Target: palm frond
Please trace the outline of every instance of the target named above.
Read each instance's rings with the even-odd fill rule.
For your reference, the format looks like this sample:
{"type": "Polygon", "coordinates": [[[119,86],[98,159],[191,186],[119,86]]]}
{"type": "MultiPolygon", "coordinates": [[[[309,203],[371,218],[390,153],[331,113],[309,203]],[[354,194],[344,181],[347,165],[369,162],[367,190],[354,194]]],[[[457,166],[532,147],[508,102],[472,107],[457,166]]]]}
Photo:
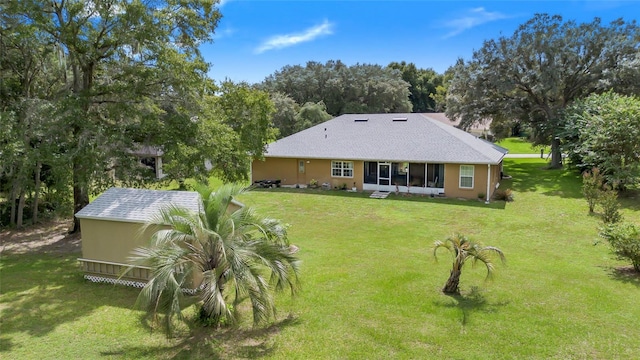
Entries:
{"type": "Polygon", "coordinates": [[[506,263],[506,258],[502,250],[496,247],[491,246],[487,246],[483,248],[483,251],[493,252],[499,255],[500,260],[501,258],[502,263],[506,263]]]}
{"type": "Polygon", "coordinates": [[[433,256],[436,262],[437,262],[438,258],[437,257],[437,253],[438,249],[443,248],[447,249],[451,254],[453,256],[455,256],[453,248],[450,242],[448,241],[442,242],[444,241],[437,240],[434,242],[433,249],[433,256]]]}

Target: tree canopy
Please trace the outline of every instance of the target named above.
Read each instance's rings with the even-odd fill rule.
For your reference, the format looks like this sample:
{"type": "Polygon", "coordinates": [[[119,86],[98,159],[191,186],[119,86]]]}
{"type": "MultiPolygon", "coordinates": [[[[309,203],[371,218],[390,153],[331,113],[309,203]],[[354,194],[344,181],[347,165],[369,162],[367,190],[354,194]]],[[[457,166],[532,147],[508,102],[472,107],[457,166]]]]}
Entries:
{"type": "Polygon", "coordinates": [[[463,127],[490,119],[494,121],[520,121],[532,129],[535,141],[540,144],[552,144],[552,168],[561,165],[560,134],[562,127],[562,111],[574,101],[595,92],[602,92],[610,89],[626,92],[637,92],[639,83],[632,80],[637,77],[638,67],[631,64],[637,64],[639,55],[640,30],[634,22],[626,22],[620,19],[604,26],[598,17],[591,22],[579,24],[573,21],[564,21],[561,16],[538,14],[517,29],[512,36],[485,41],[469,61],[459,60],[454,68],[455,74],[447,93],[447,116],[454,118],[459,118],[463,127]]]}
{"type": "Polygon", "coordinates": [[[565,132],[563,136],[567,152],[572,164],[582,171],[597,168],[607,183],[623,188],[637,183],[640,178],[640,99],[636,97],[625,96],[610,92],[600,94],[593,94],[586,98],[578,100],[571,105],[564,114],[565,124],[565,132]]]}
{"type": "Polygon", "coordinates": [[[446,92],[446,83],[447,75],[439,74],[431,68],[425,69],[418,68],[414,63],[401,62],[393,62],[388,65],[389,68],[400,70],[403,80],[409,83],[409,99],[412,104],[412,111],[417,113],[426,112],[441,112],[445,106],[445,100],[442,95],[446,92]]]}
{"type": "Polygon", "coordinates": [[[337,116],[346,113],[375,113],[410,112],[412,107],[409,97],[409,84],[403,80],[400,71],[387,67],[369,64],[359,64],[348,66],[339,61],[329,61],[324,64],[312,61],[308,62],[305,67],[298,65],[285,67],[266,78],[259,86],[273,94],[277,92],[287,95],[298,104],[317,103],[321,101],[325,104],[327,113],[333,116],[337,116]]]}
{"type": "Polygon", "coordinates": [[[140,145],[161,148],[171,162],[166,165],[167,179],[181,179],[198,175],[206,179],[204,160],[209,160],[215,172],[227,180],[247,178],[249,156],[260,157],[268,141],[275,136],[269,121],[272,107],[267,94],[242,84],[223,83],[219,87],[207,78],[208,66],[197,49],[202,43],[210,41],[220,18],[216,0],[175,1],[80,0],[46,1],[25,0],[0,4],[0,39],[2,80],[0,84],[0,115],[3,127],[8,129],[0,145],[0,152],[12,161],[0,169],[7,180],[11,199],[36,192],[37,182],[33,174],[44,165],[55,169],[60,189],[72,188],[74,213],[89,203],[89,194],[100,192],[116,180],[125,185],[134,185],[150,180],[131,151],[140,145]]]}

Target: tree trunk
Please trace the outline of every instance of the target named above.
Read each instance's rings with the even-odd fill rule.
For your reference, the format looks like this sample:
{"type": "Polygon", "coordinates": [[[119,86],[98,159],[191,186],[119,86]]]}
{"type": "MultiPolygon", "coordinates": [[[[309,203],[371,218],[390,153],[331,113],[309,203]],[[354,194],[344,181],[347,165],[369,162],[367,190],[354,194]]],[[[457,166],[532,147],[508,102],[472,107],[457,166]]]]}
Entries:
{"type": "Polygon", "coordinates": [[[88,193],[86,186],[82,180],[83,176],[82,171],[83,171],[81,165],[77,162],[79,161],[75,159],[73,167],[73,187],[74,207],[74,221],[72,229],[68,232],[71,234],[77,233],[81,231],[79,219],[75,217],[75,214],[87,205],[89,204],[89,200],[88,193]]]}
{"type": "Polygon", "coordinates": [[[15,225],[16,223],[16,196],[18,192],[18,186],[16,181],[14,179],[11,190],[10,195],[11,208],[10,221],[10,225],[15,225]]]}
{"type": "Polygon", "coordinates": [[[458,269],[454,269],[450,272],[450,276],[442,291],[447,294],[458,294],[459,292],[459,281],[461,273],[462,272],[458,269]]]}
{"type": "Polygon", "coordinates": [[[32,223],[35,224],[38,220],[38,206],[41,183],[40,179],[42,164],[39,160],[37,163],[35,175],[35,190],[32,207],[33,207],[32,219],[32,223]]]}
{"type": "Polygon", "coordinates": [[[23,225],[23,217],[25,202],[25,194],[24,190],[21,190],[20,193],[18,205],[17,214],[16,226],[20,229],[23,225]]]}
{"type": "Polygon", "coordinates": [[[557,169],[562,168],[562,156],[560,146],[560,140],[558,137],[554,137],[554,138],[551,143],[551,163],[550,168],[557,169]]]}

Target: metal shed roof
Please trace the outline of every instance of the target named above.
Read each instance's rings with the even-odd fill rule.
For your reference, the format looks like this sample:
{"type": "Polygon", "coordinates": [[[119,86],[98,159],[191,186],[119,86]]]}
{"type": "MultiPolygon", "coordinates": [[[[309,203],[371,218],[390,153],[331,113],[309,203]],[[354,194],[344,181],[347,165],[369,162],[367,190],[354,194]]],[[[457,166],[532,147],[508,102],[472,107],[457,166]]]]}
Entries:
{"type": "Polygon", "coordinates": [[[119,188],[114,187],[107,190],[88,205],[78,212],[75,216],[80,219],[87,219],[106,220],[126,222],[142,223],[148,221],[161,209],[169,205],[176,205],[187,208],[196,212],[200,210],[201,204],[201,199],[199,193],[192,191],[175,191],[119,188]]]}

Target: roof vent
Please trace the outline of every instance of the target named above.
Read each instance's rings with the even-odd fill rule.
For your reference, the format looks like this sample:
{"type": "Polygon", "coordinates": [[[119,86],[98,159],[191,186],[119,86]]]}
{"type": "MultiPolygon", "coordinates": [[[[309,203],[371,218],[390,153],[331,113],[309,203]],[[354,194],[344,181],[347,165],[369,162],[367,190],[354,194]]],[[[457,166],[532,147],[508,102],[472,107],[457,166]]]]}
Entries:
{"type": "Polygon", "coordinates": [[[391,120],[395,122],[401,121],[405,121],[405,122],[409,119],[406,117],[396,117],[391,120]]]}
{"type": "Polygon", "coordinates": [[[367,122],[368,120],[368,118],[357,118],[353,121],[356,122],[367,122]]]}

